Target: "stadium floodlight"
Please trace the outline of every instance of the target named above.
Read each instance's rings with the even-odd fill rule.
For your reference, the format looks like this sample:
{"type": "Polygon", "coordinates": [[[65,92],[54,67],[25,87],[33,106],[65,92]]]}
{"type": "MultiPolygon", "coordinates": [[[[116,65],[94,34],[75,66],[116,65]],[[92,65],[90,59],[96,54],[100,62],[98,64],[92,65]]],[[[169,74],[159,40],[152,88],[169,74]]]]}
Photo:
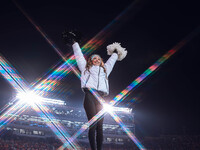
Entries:
{"type": "Polygon", "coordinates": [[[104,103],[103,105],[104,111],[111,113],[115,111],[116,112],[117,111],[118,112],[131,113],[132,112],[132,108],[119,107],[115,107],[109,104],[104,103]]]}
{"type": "Polygon", "coordinates": [[[28,91],[26,92],[22,92],[18,93],[16,97],[23,103],[28,103],[26,104],[34,105],[36,103],[40,103],[42,98],[43,97],[41,97],[32,91],[28,91]]]}
{"type": "Polygon", "coordinates": [[[131,113],[132,112],[132,108],[128,108],[120,107],[114,107],[114,111],[123,112],[127,113],[131,113]]]}
{"type": "Polygon", "coordinates": [[[103,106],[104,111],[110,113],[112,113],[114,111],[114,107],[113,106],[106,103],[104,103],[103,106]]]}
{"type": "Polygon", "coordinates": [[[61,105],[65,105],[65,102],[61,100],[46,98],[44,98],[38,95],[32,91],[28,91],[26,92],[22,92],[18,93],[16,97],[22,102],[29,103],[27,104],[33,105],[35,103],[43,103],[54,104],[61,105]]]}
{"type": "Polygon", "coordinates": [[[51,104],[62,105],[66,105],[65,101],[54,99],[46,98],[40,97],[42,98],[41,101],[43,103],[51,104]]]}

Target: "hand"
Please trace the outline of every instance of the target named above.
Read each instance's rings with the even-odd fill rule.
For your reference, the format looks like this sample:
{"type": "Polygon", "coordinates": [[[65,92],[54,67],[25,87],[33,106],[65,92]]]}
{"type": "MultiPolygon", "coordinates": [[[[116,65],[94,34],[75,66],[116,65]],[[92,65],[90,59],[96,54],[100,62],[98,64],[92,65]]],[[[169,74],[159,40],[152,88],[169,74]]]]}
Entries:
{"type": "Polygon", "coordinates": [[[65,44],[70,46],[74,44],[76,42],[80,42],[82,35],[81,37],[81,33],[75,30],[67,31],[66,29],[63,33],[62,31],[62,38],[65,44]]]}

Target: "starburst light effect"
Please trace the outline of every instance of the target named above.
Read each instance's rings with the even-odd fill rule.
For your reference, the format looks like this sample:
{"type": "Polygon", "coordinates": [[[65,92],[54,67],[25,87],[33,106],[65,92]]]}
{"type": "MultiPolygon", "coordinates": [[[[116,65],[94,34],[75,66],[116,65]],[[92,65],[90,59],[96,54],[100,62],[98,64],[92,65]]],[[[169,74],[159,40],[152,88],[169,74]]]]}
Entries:
{"type": "Polygon", "coordinates": [[[7,61],[1,56],[0,62],[1,66],[0,67],[2,76],[18,91],[18,94],[16,98],[21,99],[18,101],[13,105],[6,110],[5,111],[0,117],[1,124],[0,125],[0,132],[5,126],[5,125],[13,121],[15,117],[15,115],[19,115],[31,105],[33,109],[37,110],[41,113],[37,113],[42,117],[44,117],[49,121],[48,125],[52,130],[63,143],[69,142],[67,143],[69,143],[68,147],[76,149],[79,145],[68,141],[69,134],[68,134],[66,130],[64,130],[59,122],[55,124],[52,120],[53,116],[49,110],[45,106],[46,110],[40,103],[44,100],[49,100],[51,99],[46,99],[41,97],[32,91],[28,91],[26,86],[22,79],[17,73],[14,68],[9,65],[8,61],[7,61]]]}
{"type": "MultiPolygon", "coordinates": [[[[145,79],[154,72],[158,70],[158,68],[180,49],[186,44],[190,41],[197,35],[199,34],[200,30],[200,26],[199,26],[192,32],[176,45],[159,59],[151,66],[141,75],[135,80],[124,90],[113,99],[110,103],[111,106],[115,105],[123,100],[128,96],[129,92],[139,86],[144,80],[145,79]]],[[[99,112],[90,120],[77,131],[77,133],[72,136],[70,141],[74,141],[72,140],[75,139],[86,130],[86,127],[88,127],[91,125],[103,116],[105,112],[105,110],[104,109],[99,112]]],[[[98,101],[100,98],[100,103],[103,101],[102,98],[96,94],[94,94],[98,101]]],[[[62,149],[67,145],[65,143],[64,145],[59,148],[62,149]]],[[[135,144],[138,146],[140,146],[139,142],[135,144]]],[[[131,138],[132,140],[135,138],[131,138]]],[[[129,131],[128,132],[129,134],[129,131]]]]}
{"type": "MultiPolygon", "coordinates": [[[[169,55],[167,55],[166,59],[165,58],[163,62],[161,61],[162,63],[157,66],[155,65],[154,67],[156,68],[152,70],[150,70],[149,74],[148,71],[146,73],[148,74],[143,74],[138,78],[131,83],[131,85],[130,85],[124,90],[120,93],[122,95],[117,95],[113,101],[111,101],[111,105],[114,105],[119,102],[123,100],[125,96],[126,97],[128,94],[128,93],[136,87],[140,85],[138,84],[141,84],[142,80],[143,82],[145,78],[146,80],[146,77],[150,75],[155,70],[164,62],[168,59],[167,57],[172,57],[170,56],[172,55],[177,51],[171,51],[172,53],[173,54],[169,55]]],[[[180,49],[179,47],[178,49],[180,49]]]]}

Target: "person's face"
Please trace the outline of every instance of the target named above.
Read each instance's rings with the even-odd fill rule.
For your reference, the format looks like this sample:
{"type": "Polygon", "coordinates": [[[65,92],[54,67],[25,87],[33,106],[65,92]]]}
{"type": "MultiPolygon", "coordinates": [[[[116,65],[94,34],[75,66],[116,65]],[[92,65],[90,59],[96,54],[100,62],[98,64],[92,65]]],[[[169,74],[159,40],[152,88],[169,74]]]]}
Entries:
{"type": "Polygon", "coordinates": [[[92,60],[92,64],[96,66],[99,66],[101,62],[101,58],[98,56],[94,56],[92,60]]]}

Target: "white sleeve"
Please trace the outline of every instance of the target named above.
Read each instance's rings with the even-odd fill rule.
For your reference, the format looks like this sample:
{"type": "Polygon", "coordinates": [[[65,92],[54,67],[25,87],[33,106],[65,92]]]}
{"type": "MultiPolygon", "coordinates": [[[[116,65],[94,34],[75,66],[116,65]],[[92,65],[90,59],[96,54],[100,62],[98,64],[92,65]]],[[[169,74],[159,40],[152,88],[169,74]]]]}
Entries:
{"type": "Polygon", "coordinates": [[[111,72],[118,58],[118,55],[115,53],[113,53],[110,57],[105,64],[106,71],[107,73],[107,75],[108,77],[111,72]]]}
{"type": "Polygon", "coordinates": [[[75,57],[78,67],[81,72],[85,70],[86,65],[86,61],[84,57],[80,47],[78,43],[77,42],[72,45],[72,46],[74,53],[75,57]]]}

